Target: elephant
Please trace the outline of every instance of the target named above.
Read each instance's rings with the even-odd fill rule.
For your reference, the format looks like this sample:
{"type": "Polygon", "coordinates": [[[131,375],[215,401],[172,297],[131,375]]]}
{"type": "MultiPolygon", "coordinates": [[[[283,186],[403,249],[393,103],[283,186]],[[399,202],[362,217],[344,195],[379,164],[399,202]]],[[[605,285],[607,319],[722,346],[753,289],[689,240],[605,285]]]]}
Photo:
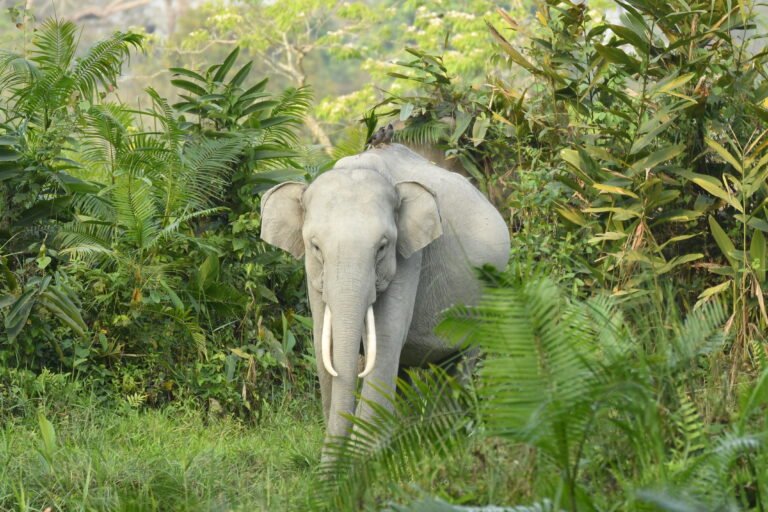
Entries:
{"type": "Polygon", "coordinates": [[[326,429],[326,442],[354,433],[348,415],[371,419],[373,402],[390,408],[399,369],[439,363],[457,354],[460,349],[433,334],[441,312],[456,303],[470,304],[478,299],[481,288],[473,268],[488,264],[503,269],[509,260],[510,240],[508,226],[496,208],[463,176],[438,167],[401,144],[387,144],[341,160],[310,183],[286,182],[269,189],[262,198],[262,239],[298,258],[304,257],[310,307],[314,322],[313,335],[326,429]],[[358,375],[361,347],[365,355],[365,368],[358,375]],[[361,400],[356,401],[358,379],[362,379],[361,400]]]}

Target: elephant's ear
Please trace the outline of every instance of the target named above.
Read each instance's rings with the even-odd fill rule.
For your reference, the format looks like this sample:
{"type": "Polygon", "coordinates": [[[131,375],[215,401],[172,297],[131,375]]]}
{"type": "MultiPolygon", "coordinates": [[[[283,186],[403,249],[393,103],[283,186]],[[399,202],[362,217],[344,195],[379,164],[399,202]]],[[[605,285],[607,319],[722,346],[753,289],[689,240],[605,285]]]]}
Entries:
{"type": "Polygon", "coordinates": [[[398,236],[397,245],[399,253],[406,258],[410,257],[413,253],[423,248],[442,235],[443,231],[437,203],[434,193],[430,190],[417,182],[408,181],[397,183],[396,188],[399,198],[399,204],[397,220],[398,236]]]}
{"type": "Polygon", "coordinates": [[[302,235],[302,228],[304,215],[301,200],[302,195],[306,187],[306,183],[294,182],[286,182],[272,188],[264,194],[261,203],[261,238],[266,242],[287,251],[297,258],[301,257],[304,253],[304,245],[302,235]]]}

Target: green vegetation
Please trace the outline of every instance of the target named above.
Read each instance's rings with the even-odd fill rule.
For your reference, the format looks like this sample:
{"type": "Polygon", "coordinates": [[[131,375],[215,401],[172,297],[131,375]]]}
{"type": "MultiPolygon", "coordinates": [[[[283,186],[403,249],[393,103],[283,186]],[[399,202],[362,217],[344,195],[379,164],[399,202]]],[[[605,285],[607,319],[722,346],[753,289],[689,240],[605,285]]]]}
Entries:
{"type": "Polygon", "coordinates": [[[168,40],[195,53],[191,62],[161,52],[154,37],[127,31],[83,44],[76,24],[55,17],[39,22],[16,8],[0,27],[20,26],[0,60],[0,510],[456,510],[495,504],[514,511],[652,510],[764,510],[768,503],[766,446],[768,394],[766,243],[768,228],[768,88],[755,2],[622,0],[620,20],[607,21],[595,4],[550,0],[492,12],[487,2],[405,2],[400,10],[391,2],[293,2],[204,4],[194,10],[205,23],[168,40]],[[287,179],[311,181],[342,156],[359,152],[377,124],[396,122],[396,139],[424,150],[470,178],[507,217],[513,236],[510,269],[479,269],[487,288],[481,304],[451,308],[438,328],[442,336],[481,347],[485,355],[472,382],[458,382],[438,369],[414,372],[402,383],[393,414],[383,410],[373,423],[356,422],[359,436],[334,446],[336,462],[321,465],[322,420],[316,382],[302,264],[259,240],[259,194],[287,179]],[[131,58],[148,70],[144,50],[169,68],[131,104],[120,101],[117,85],[131,58]]]}
{"type": "Polygon", "coordinates": [[[95,392],[61,374],[42,373],[36,377],[29,372],[14,371],[3,374],[0,401],[4,411],[27,411],[22,417],[3,415],[4,425],[0,439],[0,506],[5,510],[42,510],[47,507],[63,510],[287,510],[301,508],[301,499],[313,486],[312,468],[317,462],[324,427],[315,410],[300,406],[293,400],[274,405],[268,418],[255,429],[220,414],[202,412],[193,401],[179,400],[160,410],[140,411],[140,405],[130,399],[109,405],[95,392]]]}

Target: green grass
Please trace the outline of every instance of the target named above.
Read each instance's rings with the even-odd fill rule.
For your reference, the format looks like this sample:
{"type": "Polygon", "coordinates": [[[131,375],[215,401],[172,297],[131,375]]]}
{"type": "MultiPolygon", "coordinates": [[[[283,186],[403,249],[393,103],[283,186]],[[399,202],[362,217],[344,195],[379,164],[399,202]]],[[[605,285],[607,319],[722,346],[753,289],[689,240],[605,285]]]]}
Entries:
{"type": "Polygon", "coordinates": [[[295,400],[273,405],[258,425],[246,425],[229,418],[208,418],[205,413],[187,405],[173,405],[160,410],[138,410],[99,404],[92,397],[77,400],[64,410],[42,406],[40,411],[53,427],[46,440],[46,420],[31,414],[7,421],[0,432],[0,510],[37,511],[50,510],[118,510],[123,511],[168,510],[299,510],[304,508],[318,462],[323,433],[322,417],[316,400],[295,400]]]}

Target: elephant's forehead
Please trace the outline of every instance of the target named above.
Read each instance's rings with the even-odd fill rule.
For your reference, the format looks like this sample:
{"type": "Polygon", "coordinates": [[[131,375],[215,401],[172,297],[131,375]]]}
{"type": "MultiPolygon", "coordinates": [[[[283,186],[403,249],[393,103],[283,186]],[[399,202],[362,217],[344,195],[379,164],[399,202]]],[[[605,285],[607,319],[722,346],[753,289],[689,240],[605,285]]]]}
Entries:
{"type": "Polygon", "coordinates": [[[394,207],[396,196],[394,186],[378,173],[370,170],[362,169],[358,170],[329,171],[317,178],[306,191],[304,198],[305,207],[310,211],[318,208],[328,213],[332,210],[359,209],[368,209],[365,207],[394,207]]]}

